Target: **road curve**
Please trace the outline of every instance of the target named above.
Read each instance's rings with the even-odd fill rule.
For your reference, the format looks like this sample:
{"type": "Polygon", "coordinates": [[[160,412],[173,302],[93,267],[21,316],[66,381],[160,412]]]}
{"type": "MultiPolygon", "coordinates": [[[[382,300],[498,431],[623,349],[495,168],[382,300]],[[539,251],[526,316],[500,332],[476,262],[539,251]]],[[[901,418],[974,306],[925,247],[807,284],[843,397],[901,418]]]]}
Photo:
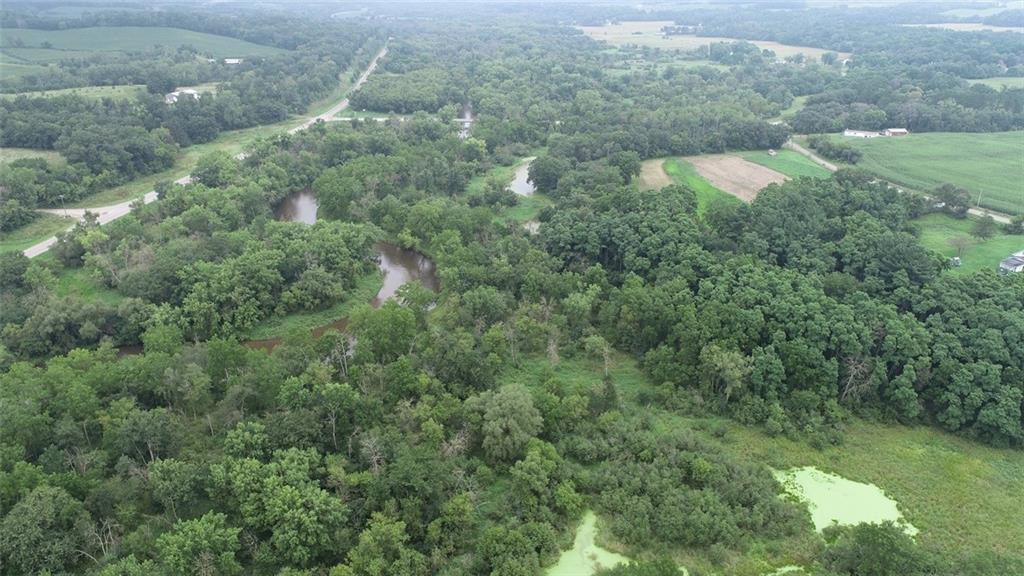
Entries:
{"type": "MultiPolygon", "coordinates": [[[[86,213],[96,214],[99,225],[106,224],[130,213],[133,205],[141,199],[138,198],[112,205],[81,209],[39,209],[40,212],[62,216],[66,217],[77,222],[85,218],[86,213]]],[[[303,123],[288,130],[289,135],[309,128],[318,121],[331,121],[339,113],[349,107],[349,98],[346,97],[322,114],[307,119],[303,123]]],[[[349,94],[359,89],[367,80],[369,76],[376,68],[380,60],[387,52],[387,41],[384,46],[375,56],[349,92],[349,94]]],[[[59,241],[56,235],[23,250],[23,254],[30,259],[49,251],[59,241]]],[[[158,199],[156,191],[150,191],[141,197],[142,204],[148,204],[158,199]]],[[[185,185],[191,182],[191,176],[186,176],[174,181],[175,184],[185,185]]],[[[247,155],[243,152],[236,155],[235,159],[243,160],[247,155]]]]}

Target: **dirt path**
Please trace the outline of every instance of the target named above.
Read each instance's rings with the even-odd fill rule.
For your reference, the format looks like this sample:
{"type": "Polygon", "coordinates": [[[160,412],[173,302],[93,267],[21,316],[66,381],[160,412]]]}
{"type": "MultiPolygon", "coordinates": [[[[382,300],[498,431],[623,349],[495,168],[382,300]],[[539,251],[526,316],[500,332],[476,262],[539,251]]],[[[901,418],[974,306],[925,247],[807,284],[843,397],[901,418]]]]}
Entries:
{"type": "Polygon", "coordinates": [[[641,170],[639,177],[639,186],[641,190],[658,189],[671,185],[673,183],[671,179],[664,170],[664,166],[665,159],[657,159],[647,160],[642,163],[641,170]]]}
{"type": "Polygon", "coordinates": [[[793,141],[789,140],[784,145],[785,148],[791,149],[803,155],[832,172],[838,171],[838,167],[834,164],[822,158],[816,154],[793,141]]]}
{"type": "MultiPolygon", "coordinates": [[[[81,209],[41,209],[40,212],[64,216],[76,222],[82,220],[86,213],[96,214],[98,223],[102,225],[131,213],[131,206],[137,201],[141,200],[143,204],[148,204],[157,200],[157,195],[155,191],[150,191],[141,197],[113,205],[81,209]]],[[[346,97],[322,114],[309,118],[299,125],[287,131],[290,135],[310,127],[318,121],[331,121],[339,113],[349,107],[349,98],[346,97]]],[[[367,68],[348,93],[356,92],[366,82],[369,76],[376,68],[380,60],[387,52],[387,42],[384,47],[377,53],[367,68]]],[[[58,240],[57,236],[53,236],[24,250],[23,254],[30,259],[48,251],[58,240]]],[[[191,176],[186,176],[175,180],[176,184],[184,185],[191,182],[191,176]]],[[[236,155],[235,159],[243,160],[247,155],[243,152],[236,155]]]]}
{"type": "Polygon", "coordinates": [[[786,182],[789,178],[782,174],[763,166],[748,161],[740,157],[726,154],[715,154],[690,157],[684,159],[695,167],[698,173],[715,187],[737,197],[746,202],[752,202],[760,190],[771,184],[786,182]]]}

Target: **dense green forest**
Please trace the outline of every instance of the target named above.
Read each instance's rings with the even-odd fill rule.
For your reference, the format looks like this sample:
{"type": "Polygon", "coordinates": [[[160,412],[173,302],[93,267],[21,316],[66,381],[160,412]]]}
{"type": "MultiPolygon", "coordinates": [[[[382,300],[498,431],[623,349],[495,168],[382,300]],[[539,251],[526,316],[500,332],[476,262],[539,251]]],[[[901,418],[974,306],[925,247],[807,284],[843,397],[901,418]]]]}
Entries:
{"type": "MultiPolygon", "coordinates": [[[[737,25],[715,10],[703,15],[704,32],[737,38],[774,39],[869,55],[847,71],[840,62],[779,61],[742,41],[703,54],[645,54],[656,66],[636,66],[640,48],[611,50],[552,17],[578,22],[634,13],[627,7],[561,5],[545,21],[521,6],[434,6],[375,6],[378,19],[318,20],[293,13],[100,12],[75,16],[75,25],[170,26],[239,38],[289,51],[229,70],[184,49],[147,53],[138,73],[221,81],[215,97],[163,104],[164,85],[129,102],[72,97],[0,99],[2,144],[60,150],[67,164],[22,159],[2,167],[3,215],[72,198],[168,166],[178,147],[211,140],[220,131],[280,120],[333,90],[345,69],[360,71],[387,37],[390,52],[351,104],[391,119],[329,122],[259,140],[241,157],[217,150],[200,158],[187,185],[159,183],[157,200],[102,226],[88,217],[37,259],[10,250],[0,257],[0,574],[384,576],[544,574],[573,543],[575,528],[588,510],[600,516],[601,543],[636,559],[601,573],[638,576],[689,574],[768,574],[785,565],[824,576],[1001,575],[1024,572],[1020,530],[1003,533],[1008,546],[983,546],[966,536],[934,538],[925,522],[916,537],[894,522],[833,526],[816,533],[808,507],[790,497],[766,463],[743,455],[727,438],[731,424],[820,449],[842,448],[852,422],[867,421],[999,451],[1000,486],[1019,491],[1024,429],[1024,274],[950,274],[950,261],[921,245],[916,220],[936,205],[853,168],[769,185],[751,202],[714,202],[700,211],[694,189],[677,184],[646,190],[637,185],[643,159],[781,147],[804,121],[827,132],[869,121],[889,125],[912,106],[967,111],[961,131],[1021,129],[1022,91],[967,88],[965,66],[986,66],[993,53],[1018,70],[1021,46],[952,41],[927,73],[902,42],[948,42],[946,31],[884,27],[899,40],[884,49],[872,34],[813,31],[832,10],[787,20],[771,11],[736,8],[737,25]],[[382,242],[436,265],[437,287],[410,280],[386,301],[366,302],[381,283],[382,242]],[[317,223],[290,222],[279,209],[299,193],[316,196],[317,223]],[[512,172],[528,158],[533,197],[507,190],[512,172]],[[346,316],[312,326],[288,321],[342,307],[346,316]],[[790,125],[774,120],[799,96],[811,96],[790,125]],[[465,109],[474,115],[468,134],[454,120],[465,109]],[[269,325],[284,326],[266,341],[250,336],[269,325]]],[[[930,21],[924,12],[900,8],[849,15],[849,29],[888,17],[930,21]]],[[[48,29],[64,20],[3,12],[0,24],[48,29]]],[[[86,63],[68,66],[51,87],[91,84],[86,63]]],[[[854,151],[818,138],[819,152],[852,163],[854,151]]]]}

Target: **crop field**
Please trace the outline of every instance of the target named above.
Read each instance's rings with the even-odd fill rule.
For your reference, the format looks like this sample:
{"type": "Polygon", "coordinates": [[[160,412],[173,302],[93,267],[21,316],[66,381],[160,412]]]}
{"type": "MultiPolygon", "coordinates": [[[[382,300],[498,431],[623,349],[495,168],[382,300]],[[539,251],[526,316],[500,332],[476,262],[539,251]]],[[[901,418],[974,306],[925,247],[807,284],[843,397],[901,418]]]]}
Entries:
{"type": "Polygon", "coordinates": [[[96,99],[111,98],[117,100],[128,100],[133,98],[145,89],[143,85],[118,85],[116,86],[92,86],[62,89],[0,94],[0,98],[11,99],[21,96],[32,97],[53,97],[69,95],[75,95],[87,98],[96,99]]]}
{"type": "Polygon", "coordinates": [[[202,52],[218,57],[268,56],[285,52],[279,48],[257,44],[233,38],[168,27],[93,27],[61,30],[9,29],[4,31],[4,41],[7,46],[19,39],[24,47],[4,48],[4,52],[29,62],[53,62],[65,57],[68,51],[86,52],[137,51],[149,49],[158,46],[174,47],[190,45],[202,52]],[[51,48],[42,48],[43,42],[49,42],[51,48]]]}
{"type": "Polygon", "coordinates": [[[992,238],[983,241],[971,236],[971,231],[976,220],[972,218],[958,219],[945,214],[929,214],[912,221],[920,230],[920,241],[922,245],[947,257],[957,256],[957,249],[949,242],[955,238],[967,239],[968,244],[961,253],[961,266],[950,270],[951,274],[965,274],[984,269],[997,270],[1000,261],[1011,254],[1024,249],[1024,236],[999,233],[992,238]]]}
{"type": "Polygon", "coordinates": [[[673,181],[665,171],[664,167],[665,159],[660,158],[644,161],[641,166],[641,171],[638,180],[638,185],[641,190],[654,189],[660,189],[673,183],[673,181]]]}
{"type": "MultiPolygon", "coordinates": [[[[740,39],[721,37],[707,37],[692,35],[679,35],[665,36],[660,30],[665,26],[675,25],[673,21],[629,21],[605,26],[583,26],[577,27],[591,38],[616,46],[625,45],[634,45],[668,49],[693,50],[714,42],[734,42],[740,39]]],[[[818,48],[787,45],[769,41],[747,40],[761,48],[774,51],[777,56],[784,57],[802,53],[808,58],[817,59],[829,50],[818,48]]],[[[848,56],[841,53],[842,57],[848,56]]]]}
{"type": "Polygon", "coordinates": [[[1024,77],[994,77],[968,81],[972,84],[982,84],[993,88],[997,90],[1004,88],[1009,88],[1024,89],[1024,77]]]}
{"type": "Polygon", "coordinates": [[[1017,214],[1024,210],[1024,131],[995,133],[921,133],[899,138],[879,138],[865,139],[835,137],[864,153],[857,166],[872,172],[889,181],[918,191],[927,192],[946,182],[962,187],[972,193],[972,204],[979,203],[983,207],[1010,214],[1017,214]]]}
{"type": "Polygon", "coordinates": [[[780,173],[790,178],[795,178],[805,176],[820,178],[829,178],[831,174],[828,170],[804,156],[792,150],[778,150],[775,156],[771,156],[765,151],[757,151],[741,152],[737,155],[745,160],[755,163],[780,173]]]}
{"type": "Polygon", "coordinates": [[[774,170],[730,154],[715,154],[689,157],[683,159],[693,166],[699,175],[717,188],[747,202],[752,202],[760,190],[773,183],[782,183],[790,178],[774,170]]]}

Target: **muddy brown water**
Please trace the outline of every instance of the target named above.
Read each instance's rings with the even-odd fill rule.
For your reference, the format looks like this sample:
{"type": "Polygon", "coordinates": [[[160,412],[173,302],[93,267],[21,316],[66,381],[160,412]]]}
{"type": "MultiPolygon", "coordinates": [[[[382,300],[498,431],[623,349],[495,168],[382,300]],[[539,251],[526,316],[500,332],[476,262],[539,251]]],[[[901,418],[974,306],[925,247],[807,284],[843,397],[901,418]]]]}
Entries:
{"type": "MultiPolygon", "coordinates": [[[[378,308],[385,302],[393,298],[401,287],[410,282],[417,281],[427,288],[435,292],[439,291],[440,283],[435,264],[430,258],[416,251],[405,249],[391,243],[379,242],[373,245],[378,267],[382,274],[383,284],[375,296],[369,303],[373,308],[378,308]]],[[[312,225],[316,222],[318,204],[312,192],[304,191],[294,193],[285,198],[274,212],[276,219],[312,225]]],[[[346,332],[349,320],[346,316],[313,329],[312,334],[316,339],[329,330],[346,332]]],[[[274,338],[244,341],[245,345],[251,348],[270,351],[283,341],[279,336],[274,338]]],[[[134,345],[119,348],[120,355],[138,354],[142,352],[142,346],[134,345]]]]}

